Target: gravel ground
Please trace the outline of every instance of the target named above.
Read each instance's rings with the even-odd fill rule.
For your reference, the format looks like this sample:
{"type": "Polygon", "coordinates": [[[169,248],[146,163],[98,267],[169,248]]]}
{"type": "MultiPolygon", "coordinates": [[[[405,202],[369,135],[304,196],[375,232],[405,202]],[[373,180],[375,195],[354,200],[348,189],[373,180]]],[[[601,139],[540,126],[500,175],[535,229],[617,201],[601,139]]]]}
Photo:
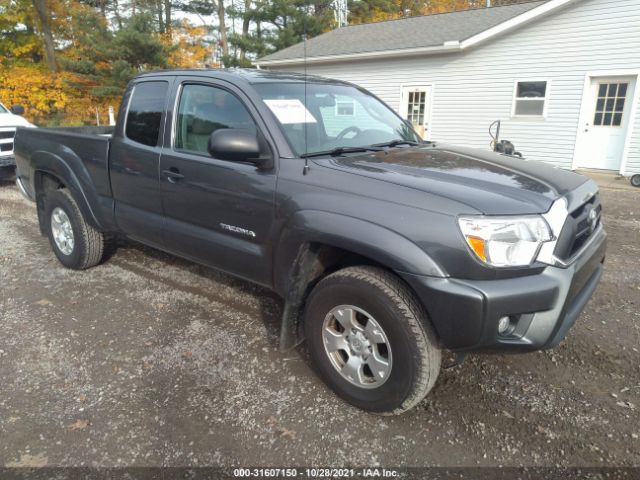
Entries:
{"type": "Polygon", "coordinates": [[[57,262],[45,238],[39,236],[34,205],[22,199],[13,185],[3,184],[0,193],[0,466],[127,466],[282,465],[453,466],[640,466],[640,351],[640,269],[640,192],[604,190],[605,224],[611,238],[606,273],[592,301],[564,343],[553,351],[523,355],[473,355],[460,367],[443,371],[431,395],[409,414],[391,418],[369,415],[343,403],[314,376],[302,348],[282,355],[277,348],[278,321],[282,305],[271,292],[137,244],[125,243],[107,263],[85,272],[67,271],[57,262]]]}

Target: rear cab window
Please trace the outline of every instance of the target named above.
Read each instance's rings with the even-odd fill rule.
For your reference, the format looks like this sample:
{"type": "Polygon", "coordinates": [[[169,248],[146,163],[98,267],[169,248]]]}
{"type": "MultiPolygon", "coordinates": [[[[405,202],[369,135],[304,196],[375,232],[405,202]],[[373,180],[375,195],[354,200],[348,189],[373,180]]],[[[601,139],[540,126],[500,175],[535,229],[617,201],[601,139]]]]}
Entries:
{"type": "Polygon", "coordinates": [[[149,146],[158,146],[159,135],[167,97],[168,87],[168,82],[164,81],[151,81],[149,82],[142,82],[135,85],[132,94],[127,114],[125,128],[125,136],[132,141],[149,146]]]}

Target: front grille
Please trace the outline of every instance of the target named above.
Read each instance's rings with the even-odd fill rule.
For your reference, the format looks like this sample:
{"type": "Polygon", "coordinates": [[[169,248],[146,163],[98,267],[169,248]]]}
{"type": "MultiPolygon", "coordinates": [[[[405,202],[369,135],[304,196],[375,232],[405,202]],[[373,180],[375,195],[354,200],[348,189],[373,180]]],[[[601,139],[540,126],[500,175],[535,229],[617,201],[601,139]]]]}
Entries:
{"type": "Polygon", "coordinates": [[[0,139],[13,139],[15,135],[15,130],[11,130],[13,131],[0,131],[0,139]]]}
{"type": "Polygon", "coordinates": [[[583,247],[600,224],[601,223],[602,207],[599,194],[597,194],[570,213],[564,226],[558,238],[556,249],[554,253],[556,257],[564,261],[569,259],[583,247]],[[592,212],[595,212],[595,220],[592,212]]]}
{"type": "Polygon", "coordinates": [[[0,152],[11,152],[13,149],[13,143],[3,143],[5,144],[0,144],[0,152]]]}

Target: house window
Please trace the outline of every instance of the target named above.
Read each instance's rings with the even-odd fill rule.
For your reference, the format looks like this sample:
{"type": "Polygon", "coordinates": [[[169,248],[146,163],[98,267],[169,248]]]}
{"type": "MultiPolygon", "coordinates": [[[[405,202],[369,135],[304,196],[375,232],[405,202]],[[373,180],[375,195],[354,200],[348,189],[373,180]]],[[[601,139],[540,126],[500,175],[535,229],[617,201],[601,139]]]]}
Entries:
{"type": "Polygon", "coordinates": [[[342,100],[342,101],[338,100],[336,103],[336,116],[355,116],[355,103],[352,101],[346,101],[342,100]]]}
{"type": "Polygon", "coordinates": [[[408,91],[407,118],[414,126],[422,126],[425,124],[426,96],[426,91],[408,91]]]}
{"type": "Polygon", "coordinates": [[[621,126],[625,104],[627,91],[628,87],[628,83],[601,83],[598,90],[598,94],[594,124],[596,126],[610,126],[617,127],[621,126]]]}
{"type": "Polygon", "coordinates": [[[541,117],[545,115],[548,87],[548,81],[518,81],[516,84],[513,109],[513,116],[541,117]]]}

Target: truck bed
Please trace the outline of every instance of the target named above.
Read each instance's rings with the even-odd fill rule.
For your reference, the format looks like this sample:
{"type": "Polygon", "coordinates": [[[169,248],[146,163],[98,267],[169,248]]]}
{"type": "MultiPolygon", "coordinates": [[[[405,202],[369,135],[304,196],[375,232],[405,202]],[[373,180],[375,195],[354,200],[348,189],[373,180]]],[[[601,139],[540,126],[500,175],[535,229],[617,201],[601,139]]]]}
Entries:
{"type": "Polygon", "coordinates": [[[58,132],[62,134],[73,134],[85,136],[105,136],[109,137],[114,133],[115,126],[79,126],[75,127],[61,127],[45,128],[41,128],[40,131],[53,131],[58,132]]]}
{"type": "Polygon", "coordinates": [[[91,126],[54,128],[17,128],[14,145],[18,168],[24,183],[29,186],[33,183],[32,172],[36,169],[56,174],[55,169],[70,169],[84,187],[95,192],[96,197],[111,197],[111,192],[109,179],[108,166],[110,139],[115,127],[109,126],[100,127],[91,126]]]}

